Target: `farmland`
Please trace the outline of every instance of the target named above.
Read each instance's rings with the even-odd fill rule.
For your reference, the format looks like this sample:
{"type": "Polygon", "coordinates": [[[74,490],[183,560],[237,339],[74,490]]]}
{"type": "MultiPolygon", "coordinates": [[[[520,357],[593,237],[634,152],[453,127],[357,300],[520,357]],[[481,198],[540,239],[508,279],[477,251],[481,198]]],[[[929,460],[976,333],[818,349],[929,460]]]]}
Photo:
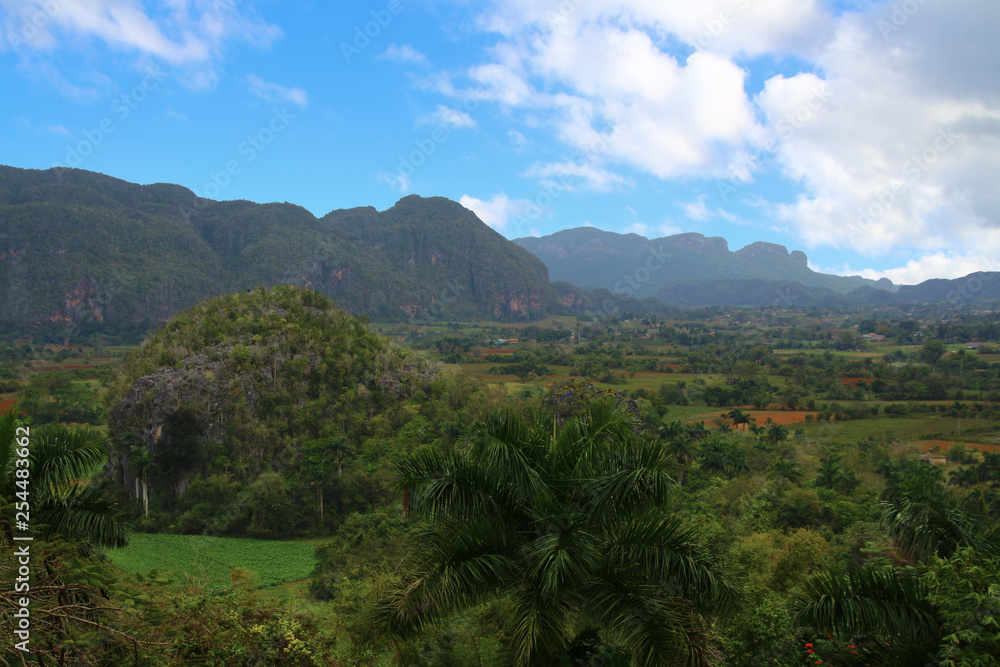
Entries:
{"type": "Polygon", "coordinates": [[[127,573],[147,575],[154,570],[161,576],[169,576],[175,583],[200,585],[206,590],[219,590],[230,586],[230,573],[233,568],[241,568],[256,574],[258,584],[263,587],[301,581],[309,577],[315,566],[315,549],[312,545],[298,542],[286,542],[190,535],[146,534],[133,534],[129,545],[125,548],[108,550],[107,554],[114,564],[127,573]]]}

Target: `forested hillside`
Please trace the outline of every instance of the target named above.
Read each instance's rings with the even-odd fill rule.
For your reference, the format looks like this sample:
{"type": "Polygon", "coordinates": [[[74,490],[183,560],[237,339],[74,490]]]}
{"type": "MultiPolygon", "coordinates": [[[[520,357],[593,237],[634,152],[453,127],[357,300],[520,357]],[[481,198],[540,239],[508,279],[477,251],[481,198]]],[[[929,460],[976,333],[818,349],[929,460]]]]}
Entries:
{"type": "MultiPolygon", "coordinates": [[[[672,293],[664,289],[679,283],[698,283],[702,281],[725,281],[752,280],[793,282],[809,288],[819,288],[842,294],[866,285],[890,291],[895,289],[891,282],[866,280],[858,276],[847,277],[822,274],[809,269],[806,255],[800,251],[789,252],[785,247],[771,243],[757,242],[735,251],[730,251],[727,241],[719,237],[707,237],[697,233],[684,233],[650,240],[637,234],[619,234],[589,227],[562,230],[545,237],[514,239],[516,243],[529,250],[545,262],[553,280],[562,280],[590,288],[619,289],[627,286],[638,297],[656,296],[673,305],[672,293]],[[640,266],[645,266],[649,273],[641,281],[631,274],[640,266]]],[[[711,298],[707,300],[691,299],[690,304],[717,305],[720,301],[711,298]]]]}
{"type": "Polygon", "coordinates": [[[480,392],[446,382],[436,367],[375,333],[320,294],[302,287],[282,286],[213,298],[179,314],[126,359],[108,394],[111,477],[133,498],[143,500],[142,526],[173,531],[273,538],[328,531],[348,512],[385,501],[385,460],[412,448],[414,431],[429,441],[456,437],[464,410],[485,400],[480,392]]]}
{"type": "Polygon", "coordinates": [[[51,334],[54,339],[79,339],[95,332],[134,342],[181,310],[208,296],[273,284],[303,284],[336,299],[348,312],[398,320],[432,317],[478,317],[499,320],[528,320],[563,309],[542,262],[505,239],[460,205],[442,198],[407,197],[385,212],[364,208],[333,212],[320,219],[294,204],[257,204],[245,201],[218,202],[198,198],[186,188],[163,184],[140,186],[92,172],[65,169],[38,171],[0,167],[0,330],[9,335],[51,334]]]}

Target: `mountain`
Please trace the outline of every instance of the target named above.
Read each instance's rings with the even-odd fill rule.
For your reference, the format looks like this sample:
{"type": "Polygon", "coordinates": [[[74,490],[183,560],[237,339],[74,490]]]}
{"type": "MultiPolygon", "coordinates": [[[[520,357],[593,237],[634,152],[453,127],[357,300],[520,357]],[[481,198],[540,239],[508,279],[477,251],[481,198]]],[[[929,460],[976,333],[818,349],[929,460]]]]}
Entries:
{"type": "Polygon", "coordinates": [[[473,213],[449,199],[408,196],[383,213],[369,207],[335,211],[319,219],[302,207],[287,203],[220,202],[199,198],[185,188],[170,184],[138,185],[93,172],[73,169],[29,170],[0,166],[0,334],[48,333],[70,338],[98,331],[133,340],[206,297],[267,285],[294,284],[313,287],[349,312],[384,319],[437,320],[455,318],[526,320],[565,310],[542,262],[480,221],[473,213]]]}
{"type": "MultiPolygon", "coordinates": [[[[729,249],[727,241],[719,237],[706,237],[697,233],[686,233],[655,239],[647,239],[636,234],[621,234],[585,227],[565,230],[540,238],[521,238],[513,241],[531,252],[545,263],[553,280],[566,281],[589,289],[602,288],[639,297],[655,296],[673,305],[678,291],[667,287],[704,281],[747,280],[793,282],[807,288],[817,288],[843,294],[864,286],[892,292],[896,287],[888,280],[872,281],[857,276],[847,277],[822,274],[809,269],[806,255],[800,251],[789,251],[781,245],[761,242],[754,243],[734,252],[729,249]]],[[[690,305],[715,305],[696,300],[690,305]]]]}

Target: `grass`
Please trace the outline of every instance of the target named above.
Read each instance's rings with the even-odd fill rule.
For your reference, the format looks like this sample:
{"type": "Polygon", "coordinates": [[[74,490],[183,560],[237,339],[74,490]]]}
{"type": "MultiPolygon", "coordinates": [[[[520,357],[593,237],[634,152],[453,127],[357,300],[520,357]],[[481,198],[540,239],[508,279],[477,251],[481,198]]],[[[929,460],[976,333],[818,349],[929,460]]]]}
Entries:
{"type": "Polygon", "coordinates": [[[315,546],[302,542],[263,541],[243,538],[229,538],[189,535],[145,534],[140,533],[132,536],[129,546],[121,549],[111,549],[106,552],[113,563],[127,573],[145,575],[155,569],[161,576],[169,573],[176,583],[203,582],[206,590],[218,590],[230,585],[229,576],[231,569],[239,567],[256,573],[260,586],[266,587],[308,579],[315,566],[315,546]]]}

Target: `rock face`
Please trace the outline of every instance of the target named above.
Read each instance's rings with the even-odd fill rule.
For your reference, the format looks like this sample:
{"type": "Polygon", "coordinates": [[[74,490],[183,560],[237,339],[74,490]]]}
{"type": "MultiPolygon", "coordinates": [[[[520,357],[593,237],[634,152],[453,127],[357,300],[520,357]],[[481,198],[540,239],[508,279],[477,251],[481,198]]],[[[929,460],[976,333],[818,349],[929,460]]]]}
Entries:
{"type": "Polygon", "coordinates": [[[406,197],[384,213],[369,207],[335,211],[319,219],[303,208],[292,204],[257,204],[245,201],[216,202],[195,197],[189,190],[171,185],[141,186],[83,170],[23,170],[0,166],[0,333],[48,333],[57,339],[103,333],[135,341],[179,311],[209,296],[265,285],[298,284],[324,293],[352,313],[388,319],[470,317],[512,320],[534,319],[563,308],[542,261],[496,233],[461,205],[443,198],[406,197]]]}

